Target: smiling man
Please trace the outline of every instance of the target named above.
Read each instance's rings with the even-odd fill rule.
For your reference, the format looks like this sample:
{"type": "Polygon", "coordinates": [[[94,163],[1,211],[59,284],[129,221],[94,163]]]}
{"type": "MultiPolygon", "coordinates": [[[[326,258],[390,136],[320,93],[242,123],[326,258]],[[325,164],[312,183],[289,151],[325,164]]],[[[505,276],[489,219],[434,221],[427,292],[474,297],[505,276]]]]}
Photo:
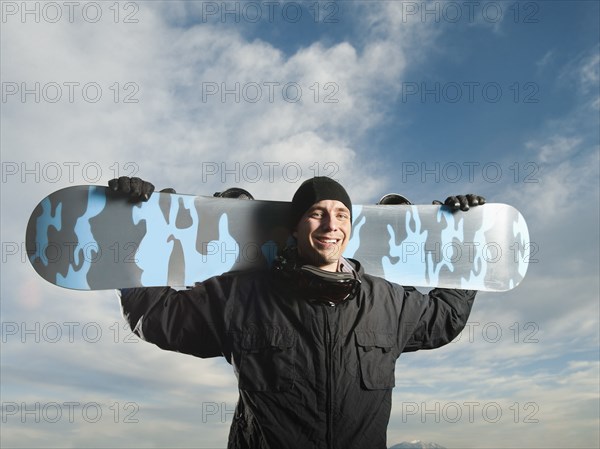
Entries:
{"type": "Polygon", "coordinates": [[[303,183],[292,199],[292,222],[293,235],[296,239],[299,256],[307,263],[327,271],[339,271],[338,266],[340,260],[350,238],[351,230],[351,213],[352,203],[347,193],[343,187],[332,179],[325,177],[317,177],[303,183]]]}
{"type": "MultiPolygon", "coordinates": [[[[390,418],[396,361],[403,352],[437,348],[450,342],[465,326],[475,295],[474,291],[434,289],[427,294],[366,274],[358,261],[342,258],[352,230],[352,203],[344,188],[331,178],[317,177],[304,182],[293,197],[291,212],[291,229],[298,245],[287,248],[271,269],[228,273],[207,280],[190,289],[177,291],[168,287],[121,290],[121,302],[124,315],[138,336],[163,348],[205,358],[223,356],[233,367],[238,380],[239,399],[229,435],[228,448],[280,449],[385,449],[387,424],[390,418]]],[[[462,196],[455,206],[475,205],[484,199],[472,196],[468,200],[462,196]]],[[[129,195],[146,197],[139,181],[129,195]]],[[[129,191],[118,186],[115,190],[129,191]]]]}

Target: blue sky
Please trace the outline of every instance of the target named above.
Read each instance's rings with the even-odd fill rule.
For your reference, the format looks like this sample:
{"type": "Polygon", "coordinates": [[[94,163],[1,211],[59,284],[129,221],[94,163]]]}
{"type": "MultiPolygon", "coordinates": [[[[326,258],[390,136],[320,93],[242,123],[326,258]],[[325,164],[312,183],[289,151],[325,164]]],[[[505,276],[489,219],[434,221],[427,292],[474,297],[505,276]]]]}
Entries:
{"type": "Polygon", "coordinates": [[[220,359],[203,360],[164,351],[133,338],[125,328],[114,292],[72,292],[52,286],[36,276],[22,252],[25,225],[33,208],[47,193],[73,184],[104,184],[115,174],[133,174],[185,193],[209,194],[234,185],[248,189],[258,198],[288,200],[301,181],[317,173],[332,175],[346,185],[355,203],[369,203],[394,190],[421,204],[456,193],[474,192],[517,207],[524,214],[537,250],[525,281],[510,293],[479,293],[469,324],[458,340],[439,350],[402,355],[397,364],[393,408],[388,433],[388,445],[418,439],[449,447],[494,448],[599,447],[599,186],[600,104],[599,3],[590,1],[474,2],[256,2],[79,2],[71,12],[62,2],[28,3],[3,1],[1,27],[2,114],[0,143],[2,160],[1,371],[2,430],[0,440],[2,447],[224,447],[237,395],[233,369],[220,359]],[[263,167],[258,175],[248,168],[263,167]]]}

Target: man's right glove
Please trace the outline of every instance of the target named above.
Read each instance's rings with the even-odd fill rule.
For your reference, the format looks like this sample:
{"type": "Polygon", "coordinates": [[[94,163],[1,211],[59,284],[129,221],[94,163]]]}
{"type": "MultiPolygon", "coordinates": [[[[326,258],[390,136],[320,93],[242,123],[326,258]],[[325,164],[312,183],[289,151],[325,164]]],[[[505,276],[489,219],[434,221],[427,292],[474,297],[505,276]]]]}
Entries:
{"type": "MultiPolygon", "coordinates": [[[[150,198],[155,189],[154,185],[137,177],[129,177],[123,176],[118,178],[113,179],[108,182],[108,186],[112,191],[123,194],[128,196],[129,200],[133,202],[146,201],[150,198]]],[[[173,191],[169,193],[175,193],[173,191]]]]}

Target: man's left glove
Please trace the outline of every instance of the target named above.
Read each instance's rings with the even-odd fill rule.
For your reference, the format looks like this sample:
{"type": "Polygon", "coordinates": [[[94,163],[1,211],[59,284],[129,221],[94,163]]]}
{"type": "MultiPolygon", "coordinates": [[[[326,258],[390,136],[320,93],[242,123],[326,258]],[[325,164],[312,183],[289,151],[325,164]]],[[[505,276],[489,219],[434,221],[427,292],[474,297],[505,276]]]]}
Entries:
{"type": "Polygon", "coordinates": [[[153,184],[136,177],[129,177],[124,176],[110,180],[108,184],[112,191],[127,195],[131,202],[147,201],[153,193],[155,188],[153,184]]]}
{"type": "Polygon", "coordinates": [[[458,210],[467,211],[471,207],[485,204],[486,201],[484,197],[472,194],[465,195],[450,196],[443,203],[439,201],[435,200],[431,204],[438,205],[444,205],[454,210],[458,210]]]}

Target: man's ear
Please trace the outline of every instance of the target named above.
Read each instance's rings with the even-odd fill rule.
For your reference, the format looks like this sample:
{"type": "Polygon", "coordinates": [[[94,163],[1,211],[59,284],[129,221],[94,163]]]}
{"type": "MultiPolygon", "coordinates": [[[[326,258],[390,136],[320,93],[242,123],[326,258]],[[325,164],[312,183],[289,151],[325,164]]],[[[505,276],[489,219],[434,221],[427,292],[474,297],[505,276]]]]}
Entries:
{"type": "Polygon", "coordinates": [[[298,234],[297,230],[294,229],[292,232],[292,236],[297,239],[298,234]]]}

